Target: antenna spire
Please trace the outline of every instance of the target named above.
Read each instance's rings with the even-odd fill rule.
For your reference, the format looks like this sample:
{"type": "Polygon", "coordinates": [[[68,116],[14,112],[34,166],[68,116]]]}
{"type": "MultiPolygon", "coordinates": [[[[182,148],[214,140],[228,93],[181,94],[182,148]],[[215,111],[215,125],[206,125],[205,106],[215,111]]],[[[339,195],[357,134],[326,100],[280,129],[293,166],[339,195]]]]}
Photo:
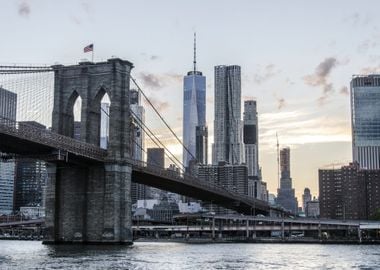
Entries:
{"type": "Polygon", "coordinates": [[[193,62],[194,68],[193,66],[194,71],[194,75],[195,75],[196,69],[196,32],[194,32],[194,57],[193,62]]]}

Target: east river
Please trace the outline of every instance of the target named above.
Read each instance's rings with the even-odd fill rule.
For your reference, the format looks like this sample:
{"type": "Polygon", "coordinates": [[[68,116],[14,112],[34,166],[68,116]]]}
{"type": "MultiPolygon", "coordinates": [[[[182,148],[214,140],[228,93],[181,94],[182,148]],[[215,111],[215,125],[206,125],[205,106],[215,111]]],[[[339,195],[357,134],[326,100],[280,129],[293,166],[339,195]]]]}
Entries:
{"type": "Polygon", "coordinates": [[[380,246],[374,245],[330,245],[308,244],[201,244],[142,242],[129,247],[123,246],[46,246],[36,241],[12,241],[0,240],[0,269],[125,269],[193,269],[197,270],[208,269],[380,269],[380,246]]]}

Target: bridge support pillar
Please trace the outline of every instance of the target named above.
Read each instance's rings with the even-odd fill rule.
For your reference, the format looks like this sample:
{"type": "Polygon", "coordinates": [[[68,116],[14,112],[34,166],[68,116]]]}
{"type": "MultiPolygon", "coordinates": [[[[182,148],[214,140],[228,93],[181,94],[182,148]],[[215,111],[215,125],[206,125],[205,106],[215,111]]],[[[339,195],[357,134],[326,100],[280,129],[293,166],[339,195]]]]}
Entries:
{"type": "Polygon", "coordinates": [[[131,204],[131,198],[130,194],[131,184],[131,176],[132,170],[130,166],[114,164],[105,166],[105,179],[104,202],[104,221],[102,237],[102,242],[122,243],[132,243],[132,227],[131,204]]]}
{"type": "Polygon", "coordinates": [[[46,219],[47,235],[44,242],[48,244],[69,243],[112,244],[132,244],[131,203],[130,193],[131,177],[131,167],[126,165],[113,164],[85,167],[74,167],[58,168],[54,165],[48,165],[49,180],[46,201],[46,219]]]}
{"type": "Polygon", "coordinates": [[[45,203],[46,210],[45,225],[46,229],[45,242],[54,242],[56,237],[57,232],[56,219],[56,165],[51,163],[47,163],[47,170],[48,176],[45,203]]]}
{"type": "Polygon", "coordinates": [[[215,237],[215,217],[213,217],[212,220],[212,238],[214,241],[215,237]]]}
{"type": "Polygon", "coordinates": [[[250,235],[249,230],[249,221],[247,218],[246,223],[246,238],[249,239],[249,233],[250,235]]]}

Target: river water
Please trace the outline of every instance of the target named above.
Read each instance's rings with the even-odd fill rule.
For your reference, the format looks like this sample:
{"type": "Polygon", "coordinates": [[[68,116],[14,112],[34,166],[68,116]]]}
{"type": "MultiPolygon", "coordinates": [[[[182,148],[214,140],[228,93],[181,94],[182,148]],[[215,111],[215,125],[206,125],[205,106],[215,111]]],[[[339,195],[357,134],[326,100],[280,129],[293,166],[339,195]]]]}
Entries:
{"type": "Polygon", "coordinates": [[[46,246],[36,241],[8,241],[2,240],[0,244],[0,269],[117,269],[193,269],[197,270],[210,269],[380,269],[380,246],[372,245],[330,245],[308,244],[197,244],[175,243],[136,243],[132,246],[72,246],[68,245],[62,246],[46,246]]]}

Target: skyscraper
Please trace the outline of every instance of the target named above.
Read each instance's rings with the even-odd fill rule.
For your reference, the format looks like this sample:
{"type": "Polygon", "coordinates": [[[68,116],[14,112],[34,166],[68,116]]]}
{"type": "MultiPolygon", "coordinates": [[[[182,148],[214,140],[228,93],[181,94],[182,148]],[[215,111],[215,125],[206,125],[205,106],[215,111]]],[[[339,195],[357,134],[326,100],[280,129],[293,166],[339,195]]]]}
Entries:
{"type": "Polygon", "coordinates": [[[144,159],[144,153],[142,149],[144,149],[145,145],[145,134],[141,128],[139,123],[145,123],[145,110],[143,106],[141,106],[140,95],[138,91],[138,90],[134,89],[130,90],[130,107],[134,115],[134,116],[138,118],[136,121],[137,122],[135,126],[134,139],[135,141],[133,155],[134,159],[140,160],[143,161],[144,159]]]}
{"type": "MultiPolygon", "coordinates": [[[[15,190],[14,195],[15,193],[15,200],[14,210],[19,211],[20,207],[29,206],[37,206],[41,207],[43,203],[43,195],[44,186],[46,186],[47,180],[47,172],[46,163],[40,160],[18,159],[17,158],[16,165],[15,190]]],[[[19,123],[25,125],[26,125],[41,129],[47,129],[44,125],[34,121],[24,121],[19,123]]]]}
{"type": "Polygon", "coordinates": [[[17,99],[17,94],[0,87],[0,117],[2,118],[9,119],[15,121],[16,119],[17,99]]]}
{"type": "Polygon", "coordinates": [[[202,75],[202,72],[196,70],[196,37],[194,33],[194,51],[193,70],[188,72],[184,79],[183,125],[183,141],[184,145],[187,149],[183,149],[183,163],[187,168],[190,160],[196,157],[196,126],[206,127],[206,77],[202,75]]]}
{"type": "MultiPolygon", "coordinates": [[[[6,162],[0,161],[0,214],[9,214],[13,211],[14,191],[15,163],[12,161],[6,162]]],[[[17,98],[17,94],[6,90],[0,87],[0,119],[8,119],[12,121],[16,121],[17,98]]]]}
{"type": "Polygon", "coordinates": [[[244,102],[244,112],[243,121],[244,125],[243,130],[243,137],[245,149],[245,154],[246,164],[248,168],[248,177],[258,177],[258,130],[257,111],[256,100],[248,100],[244,102]]]}
{"type": "Polygon", "coordinates": [[[376,218],[376,214],[380,206],[380,170],[374,170],[360,169],[358,163],[354,162],[340,168],[326,169],[319,169],[319,189],[320,215],[322,218],[343,219],[363,219],[361,220],[376,218]]]}
{"type": "Polygon", "coordinates": [[[197,126],[196,129],[196,159],[198,163],[203,164],[207,164],[208,162],[208,131],[207,127],[203,126],[197,126]]]}
{"type": "Polygon", "coordinates": [[[244,155],[242,141],[241,105],[241,67],[236,65],[228,66],[215,66],[215,103],[214,107],[215,111],[214,118],[214,133],[213,156],[213,164],[217,164],[222,161],[227,162],[230,164],[241,164],[244,159],[244,155]]]}
{"type": "MultiPolygon", "coordinates": [[[[165,149],[163,148],[148,148],[147,151],[147,165],[150,166],[154,166],[162,168],[164,168],[165,164],[165,149]]],[[[156,188],[151,187],[147,187],[146,196],[151,199],[162,199],[163,197],[167,197],[167,192],[156,188]]]]}
{"type": "Polygon", "coordinates": [[[311,201],[312,200],[312,196],[309,188],[305,188],[304,190],[304,194],[302,196],[303,210],[306,214],[306,207],[307,203],[311,201]]]}
{"type": "MultiPolygon", "coordinates": [[[[133,113],[133,116],[139,118],[135,120],[134,131],[134,135],[133,158],[137,160],[144,161],[144,151],[141,149],[145,149],[145,134],[142,129],[140,125],[145,122],[145,110],[143,106],[141,106],[141,100],[140,93],[134,89],[130,89],[130,99],[129,97],[130,104],[130,108],[133,113]]],[[[144,185],[132,182],[131,187],[131,193],[132,203],[136,203],[139,200],[147,199],[147,193],[148,187],[144,185]]]]}
{"type": "Polygon", "coordinates": [[[19,211],[20,207],[29,206],[38,206],[42,207],[43,201],[43,189],[47,182],[47,173],[46,164],[44,161],[36,160],[25,160],[19,159],[16,163],[15,193],[15,205],[14,207],[16,211],[19,211]]]}
{"type": "Polygon", "coordinates": [[[380,75],[370,75],[366,76],[354,76],[351,82],[351,110],[352,132],[352,140],[353,160],[359,163],[360,168],[365,169],[380,169],[380,75]]]}
{"type": "Polygon", "coordinates": [[[257,109],[257,105],[255,100],[248,100],[244,102],[243,125],[243,139],[245,151],[245,162],[248,168],[248,176],[249,196],[260,199],[262,199],[262,191],[261,180],[259,176],[258,151],[258,130],[257,109]]]}
{"type": "Polygon", "coordinates": [[[287,210],[295,214],[298,212],[298,205],[297,201],[295,197],[295,191],[292,187],[292,179],[290,175],[290,148],[283,148],[280,152],[280,166],[281,174],[280,183],[280,187],[278,190],[277,203],[287,210]]]}

